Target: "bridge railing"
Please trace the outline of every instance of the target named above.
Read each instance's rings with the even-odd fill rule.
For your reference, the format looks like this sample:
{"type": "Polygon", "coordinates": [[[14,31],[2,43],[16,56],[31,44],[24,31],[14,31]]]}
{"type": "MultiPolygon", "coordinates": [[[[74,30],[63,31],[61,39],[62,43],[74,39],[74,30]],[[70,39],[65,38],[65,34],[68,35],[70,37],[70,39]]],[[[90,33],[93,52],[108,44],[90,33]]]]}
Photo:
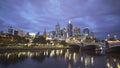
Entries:
{"type": "Polygon", "coordinates": [[[100,42],[98,43],[68,43],[72,45],[72,44],[80,46],[85,46],[94,45],[104,47],[105,45],[105,44],[100,42]]]}
{"type": "Polygon", "coordinates": [[[109,45],[110,49],[112,47],[120,46],[120,43],[110,43],[109,45]]]}
{"type": "Polygon", "coordinates": [[[104,46],[105,44],[100,42],[98,43],[84,43],[84,46],[93,45],[100,46],[104,46]]]}

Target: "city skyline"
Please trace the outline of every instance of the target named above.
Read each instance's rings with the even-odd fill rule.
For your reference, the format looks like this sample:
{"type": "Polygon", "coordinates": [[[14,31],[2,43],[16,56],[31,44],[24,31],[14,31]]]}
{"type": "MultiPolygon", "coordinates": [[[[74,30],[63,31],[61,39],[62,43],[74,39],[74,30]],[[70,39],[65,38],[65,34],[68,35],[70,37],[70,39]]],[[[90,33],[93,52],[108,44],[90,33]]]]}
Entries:
{"type": "Polygon", "coordinates": [[[8,26],[11,26],[15,28],[16,29],[24,30],[27,32],[43,32],[45,27],[47,30],[47,32],[54,30],[55,30],[55,28],[54,26],[59,22],[61,29],[67,26],[69,18],[70,19],[73,26],[78,27],[83,29],[86,27],[87,27],[95,33],[96,37],[103,38],[105,39],[107,36],[107,34],[114,35],[112,36],[116,35],[119,39],[120,37],[120,28],[119,30],[120,22],[120,10],[119,6],[120,1],[118,0],[114,1],[114,0],[105,1],[105,0],[69,0],[71,1],[65,0],[67,1],[59,0],[61,1],[57,0],[33,0],[35,1],[29,0],[20,0],[22,1],[14,0],[10,0],[12,1],[6,0],[1,0],[0,3],[0,30],[7,31],[8,26]]]}

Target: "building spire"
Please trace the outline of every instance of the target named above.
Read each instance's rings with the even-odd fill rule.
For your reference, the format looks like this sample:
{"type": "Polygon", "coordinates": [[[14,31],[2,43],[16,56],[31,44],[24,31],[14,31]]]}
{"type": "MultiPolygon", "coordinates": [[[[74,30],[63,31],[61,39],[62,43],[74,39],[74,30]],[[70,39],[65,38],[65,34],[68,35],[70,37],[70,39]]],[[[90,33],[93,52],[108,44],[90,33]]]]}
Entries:
{"type": "Polygon", "coordinates": [[[71,21],[69,19],[69,24],[71,24],[71,21]]]}
{"type": "Polygon", "coordinates": [[[58,24],[59,24],[58,20],[57,23],[58,24]]]}
{"type": "Polygon", "coordinates": [[[44,32],[46,32],[46,28],[44,28],[44,32]]]}

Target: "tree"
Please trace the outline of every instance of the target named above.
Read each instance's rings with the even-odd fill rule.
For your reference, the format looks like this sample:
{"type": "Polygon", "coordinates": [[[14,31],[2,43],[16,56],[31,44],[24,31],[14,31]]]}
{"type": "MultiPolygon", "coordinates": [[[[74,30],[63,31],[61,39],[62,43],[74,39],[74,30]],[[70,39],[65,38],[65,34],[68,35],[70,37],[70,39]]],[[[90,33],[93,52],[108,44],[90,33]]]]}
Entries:
{"type": "Polygon", "coordinates": [[[100,40],[96,38],[94,38],[95,42],[100,42],[100,40]]]}
{"type": "Polygon", "coordinates": [[[64,40],[60,42],[60,44],[65,45],[67,44],[64,40]]]}
{"type": "Polygon", "coordinates": [[[1,42],[2,38],[0,35],[0,40],[1,42]]]}
{"type": "Polygon", "coordinates": [[[50,43],[50,40],[46,40],[47,43],[50,43]]]}
{"type": "Polygon", "coordinates": [[[39,38],[34,38],[33,42],[35,43],[39,43],[44,44],[46,43],[46,39],[42,36],[37,37],[39,38]]]}
{"type": "Polygon", "coordinates": [[[15,35],[14,38],[15,41],[13,42],[18,43],[28,43],[30,41],[24,37],[21,37],[17,35],[15,35]]]}
{"type": "Polygon", "coordinates": [[[3,42],[2,39],[1,35],[0,38],[0,43],[3,42]]]}
{"type": "Polygon", "coordinates": [[[86,42],[93,42],[93,39],[89,37],[87,37],[85,41],[86,42]]]}
{"type": "Polygon", "coordinates": [[[55,39],[53,41],[55,45],[59,43],[59,40],[55,39]]]}

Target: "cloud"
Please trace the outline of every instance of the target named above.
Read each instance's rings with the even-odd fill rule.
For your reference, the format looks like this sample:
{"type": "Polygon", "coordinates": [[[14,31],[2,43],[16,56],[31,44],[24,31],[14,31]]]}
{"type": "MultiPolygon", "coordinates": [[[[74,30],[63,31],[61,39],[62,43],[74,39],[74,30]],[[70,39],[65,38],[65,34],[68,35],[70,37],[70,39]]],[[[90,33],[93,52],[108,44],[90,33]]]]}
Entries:
{"type": "Polygon", "coordinates": [[[101,37],[101,36],[98,34],[102,32],[104,35],[108,33],[112,33],[114,32],[118,34],[120,32],[119,25],[120,27],[119,21],[120,23],[120,7],[119,9],[120,4],[120,0],[19,0],[1,0],[0,3],[0,18],[3,22],[2,24],[0,21],[0,29],[3,30],[9,26],[13,26],[16,29],[24,30],[27,32],[43,32],[44,28],[47,28],[47,31],[55,30],[55,26],[57,23],[58,22],[60,23],[61,29],[67,26],[68,20],[70,19],[74,27],[80,27],[81,29],[81,30],[86,27],[89,27],[90,30],[96,33],[101,37]]]}

